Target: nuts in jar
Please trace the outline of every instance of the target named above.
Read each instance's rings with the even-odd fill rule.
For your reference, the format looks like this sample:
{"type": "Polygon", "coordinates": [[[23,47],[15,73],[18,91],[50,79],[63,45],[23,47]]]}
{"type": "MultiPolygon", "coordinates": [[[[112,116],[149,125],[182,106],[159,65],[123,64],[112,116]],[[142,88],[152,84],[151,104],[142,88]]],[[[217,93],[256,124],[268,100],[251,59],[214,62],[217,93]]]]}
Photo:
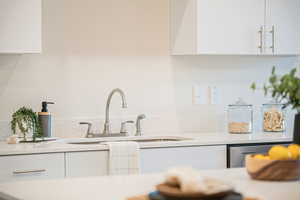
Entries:
{"type": "Polygon", "coordinates": [[[271,132],[279,132],[284,131],[284,117],[282,112],[275,108],[272,108],[264,112],[263,121],[263,127],[264,131],[271,132]]]}

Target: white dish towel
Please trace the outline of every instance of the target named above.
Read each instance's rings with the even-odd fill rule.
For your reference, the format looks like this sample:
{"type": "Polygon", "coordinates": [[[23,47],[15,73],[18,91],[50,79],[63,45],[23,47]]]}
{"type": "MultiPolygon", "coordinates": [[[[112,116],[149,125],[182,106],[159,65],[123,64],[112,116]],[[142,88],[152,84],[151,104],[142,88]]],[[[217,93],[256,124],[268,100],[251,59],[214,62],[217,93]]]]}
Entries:
{"type": "Polygon", "coordinates": [[[109,171],[109,175],[122,175],[135,174],[139,174],[140,172],[140,151],[139,144],[136,142],[127,141],[129,142],[109,142],[107,143],[109,147],[109,165],[108,167],[109,171]]]}

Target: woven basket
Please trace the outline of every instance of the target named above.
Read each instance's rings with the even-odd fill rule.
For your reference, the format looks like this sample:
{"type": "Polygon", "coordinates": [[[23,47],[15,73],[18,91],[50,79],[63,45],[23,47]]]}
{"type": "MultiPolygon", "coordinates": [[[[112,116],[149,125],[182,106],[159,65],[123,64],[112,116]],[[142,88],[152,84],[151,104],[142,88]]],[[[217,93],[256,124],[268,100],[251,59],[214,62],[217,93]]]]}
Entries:
{"type": "Polygon", "coordinates": [[[246,166],[248,173],[251,177],[252,178],[257,180],[278,181],[284,181],[299,180],[300,178],[300,159],[296,160],[266,160],[262,159],[254,158],[254,155],[247,155],[246,160],[246,166]]]}

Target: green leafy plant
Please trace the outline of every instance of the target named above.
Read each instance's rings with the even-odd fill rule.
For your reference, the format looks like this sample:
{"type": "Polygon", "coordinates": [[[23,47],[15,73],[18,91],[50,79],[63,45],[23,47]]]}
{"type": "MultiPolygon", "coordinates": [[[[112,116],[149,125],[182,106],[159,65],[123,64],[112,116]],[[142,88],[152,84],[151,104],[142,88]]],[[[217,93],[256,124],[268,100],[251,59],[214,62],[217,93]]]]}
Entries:
{"type": "MultiPolygon", "coordinates": [[[[300,78],[296,76],[296,73],[297,69],[295,68],[293,69],[288,73],[284,75],[280,76],[276,75],[275,68],[273,66],[271,76],[269,77],[268,84],[264,84],[263,88],[265,96],[269,94],[278,102],[285,104],[284,108],[285,107],[290,106],[294,109],[299,113],[300,113],[300,78]]],[[[254,90],[258,89],[257,88],[255,83],[252,83],[251,88],[254,90]]]]}
{"type": "Polygon", "coordinates": [[[25,141],[26,139],[26,133],[27,135],[29,131],[32,131],[33,135],[33,141],[35,141],[37,137],[42,137],[42,132],[40,124],[38,118],[37,114],[31,109],[24,107],[23,107],[18,110],[12,115],[11,128],[13,132],[15,135],[18,127],[20,131],[23,135],[25,141]]]}

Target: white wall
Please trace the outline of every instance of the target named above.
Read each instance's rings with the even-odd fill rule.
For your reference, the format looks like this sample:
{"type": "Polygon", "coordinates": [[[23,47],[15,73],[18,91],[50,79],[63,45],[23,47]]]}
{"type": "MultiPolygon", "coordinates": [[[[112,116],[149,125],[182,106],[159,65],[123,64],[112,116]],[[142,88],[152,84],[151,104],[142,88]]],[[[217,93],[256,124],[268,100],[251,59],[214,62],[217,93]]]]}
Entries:
{"type": "Polygon", "coordinates": [[[57,103],[49,108],[54,116],[53,127],[55,136],[73,137],[84,135],[85,128],[78,125],[78,121],[93,121],[96,130],[102,129],[104,116],[105,104],[108,93],[114,88],[119,87],[125,91],[129,107],[125,110],[121,109],[120,98],[116,96],[113,100],[111,112],[114,130],[118,131],[121,119],[135,119],[136,115],[144,113],[149,117],[142,123],[146,134],[170,134],[180,132],[212,132],[224,130],[225,116],[225,105],[234,101],[238,97],[243,97],[249,102],[259,105],[267,100],[258,92],[254,94],[249,89],[249,85],[254,81],[263,82],[269,74],[272,65],[278,66],[280,72],[285,72],[300,63],[297,57],[275,57],[221,56],[185,56],[181,57],[169,56],[169,13],[167,0],[85,0],[43,0],[43,53],[28,55],[0,55],[0,136],[4,137],[9,134],[9,122],[12,112],[24,105],[29,106],[38,111],[42,100],[51,100],[57,103]],[[216,106],[210,105],[192,105],[192,88],[193,84],[208,85],[216,85],[219,90],[221,104],[216,106]]]}

